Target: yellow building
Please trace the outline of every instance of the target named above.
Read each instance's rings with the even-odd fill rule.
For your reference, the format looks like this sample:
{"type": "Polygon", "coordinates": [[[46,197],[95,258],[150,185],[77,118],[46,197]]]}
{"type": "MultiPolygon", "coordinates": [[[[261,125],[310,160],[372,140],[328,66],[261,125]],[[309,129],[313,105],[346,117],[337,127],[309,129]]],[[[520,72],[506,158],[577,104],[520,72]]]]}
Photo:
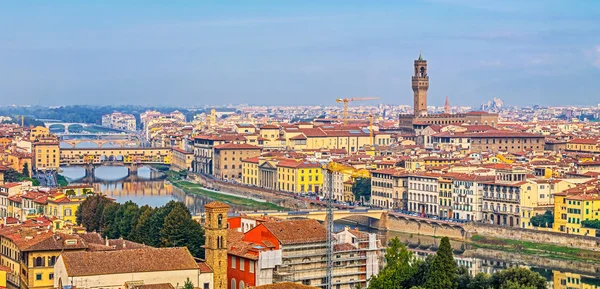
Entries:
{"type": "Polygon", "coordinates": [[[64,193],[58,192],[48,196],[47,201],[45,212],[46,215],[58,218],[76,225],[76,217],[75,213],[83,200],[83,198],[74,198],[72,199],[66,196],[64,193]]]}
{"type": "Polygon", "coordinates": [[[190,152],[177,148],[174,147],[172,150],[171,161],[171,168],[176,171],[188,171],[192,170],[192,162],[194,158],[194,153],[190,152]]]}
{"type": "Polygon", "coordinates": [[[593,153],[600,152],[599,140],[597,139],[575,139],[568,141],[566,145],[566,149],[567,151],[578,152],[593,153]]]}
{"type": "Polygon", "coordinates": [[[48,136],[49,134],[50,136],[49,128],[47,128],[42,126],[38,126],[33,128],[30,130],[30,139],[33,140],[48,136]]]}
{"type": "Polygon", "coordinates": [[[0,266],[0,289],[4,289],[7,288],[7,283],[8,273],[12,271],[11,270],[9,267],[5,266],[0,266]]]}
{"type": "Polygon", "coordinates": [[[584,227],[581,223],[586,220],[600,220],[600,196],[597,188],[590,188],[583,185],[565,191],[554,195],[554,219],[553,230],[557,232],[562,232],[570,234],[589,236],[596,236],[596,229],[584,227]]]}
{"type": "Polygon", "coordinates": [[[323,129],[319,127],[314,127],[310,124],[305,124],[298,127],[286,128],[283,136],[285,139],[288,147],[297,151],[304,150],[327,149],[341,149],[345,150],[349,153],[355,153],[369,145],[374,141],[374,144],[388,145],[394,142],[390,133],[377,133],[372,140],[368,129],[345,130],[337,129],[323,129]]]}
{"type": "Polygon", "coordinates": [[[563,272],[555,270],[552,271],[553,279],[553,289],[570,289],[574,288],[581,289],[596,289],[600,288],[600,285],[597,284],[594,277],[583,276],[579,274],[567,272],[563,272]]]}
{"type": "Polygon", "coordinates": [[[320,164],[316,162],[293,160],[282,160],[277,163],[277,185],[279,190],[297,193],[319,193],[323,184],[323,173],[320,164]]]}
{"type": "Polygon", "coordinates": [[[259,157],[257,156],[255,157],[254,157],[242,160],[242,183],[246,185],[258,186],[259,184],[258,171],[259,157]]]}
{"type": "Polygon", "coordinates": [[[71,198],[76,197],[80,197],[85,198],[89,194],[90,194],[94,193],[94,189],[92,185],[90,184],[81,184],[77,185],[70,185],[62,187],[57,188],[57,189],[68,197],[71,198]]]}
{"type": "Polygon", "coordinates": [[[452,205],[453,193],[454,189],[453,184],[453,180],[449,178],[443,178],[443,177],[438,180],[439,186],[439,197],[438,195],[439,203],[439,209],[440,217],[444,217],[451,218],[453,217],[452,205]]]}
{"type": "Polygon", "coordinates": [[[422,158],[423,163],[426,167],[447,166],[460,162],[462,160],[459,158],[451,158],[431,157],[422,158]]]}
{"type": "Polygon", "coordinates": [[[60,151],[59,142],[54,139],[50,139],[44,140],[41,139],[34,141],[33,145],[34,159],[34,169],[39,170],[55,170],[59,168],[60,162],[60,151]]]}
{"type": "MultiPolygon", "coordinates": [[[[46,224],[43,224],[38,227],[27,227],[19,226],[8,228],[0,232],[2,240],[2,251],[10,254],[1,254],[2,264],[11,268],[13,273],[10,273],[7,281],[18,287],[25,288],[54,288],[54,264],[62,252],[69,251],[84,251],[87,247],[83,241],[79,236],[60,233],[55,233],[47,229],[46,224]]],[[[48,226],[52,223],[48,221],[48,226]]]]}

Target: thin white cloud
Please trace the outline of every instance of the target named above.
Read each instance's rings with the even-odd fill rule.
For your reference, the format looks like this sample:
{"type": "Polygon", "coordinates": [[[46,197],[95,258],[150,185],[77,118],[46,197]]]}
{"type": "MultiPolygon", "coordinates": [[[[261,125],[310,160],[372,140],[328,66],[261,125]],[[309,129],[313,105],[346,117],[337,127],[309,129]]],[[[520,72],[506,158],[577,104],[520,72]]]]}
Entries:
{"type": "Polygon", "coordinates": [[[593,63],[596,67],[600,68],[600,45],[597,45],[594,50],[593,52],[594,54],[594,59],[593,63]]]}
{"type": "Polygon", "coordinates": [[[479,62],[479,65],[485,67],[501,67],[505,66],[504,62],[500,60],[483,60],[479,62]]]}

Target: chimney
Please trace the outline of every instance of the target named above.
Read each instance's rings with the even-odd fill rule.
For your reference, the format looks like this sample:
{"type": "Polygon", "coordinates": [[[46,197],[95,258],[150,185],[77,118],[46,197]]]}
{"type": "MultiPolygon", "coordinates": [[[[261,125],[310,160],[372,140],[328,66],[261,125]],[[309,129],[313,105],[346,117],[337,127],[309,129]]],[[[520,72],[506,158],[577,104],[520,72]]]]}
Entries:
{"type": "Polygon", "coordinates": [[[109,241],[107,236],[105,236],[105,245],[108,246],[109,246],[109,241]]]}

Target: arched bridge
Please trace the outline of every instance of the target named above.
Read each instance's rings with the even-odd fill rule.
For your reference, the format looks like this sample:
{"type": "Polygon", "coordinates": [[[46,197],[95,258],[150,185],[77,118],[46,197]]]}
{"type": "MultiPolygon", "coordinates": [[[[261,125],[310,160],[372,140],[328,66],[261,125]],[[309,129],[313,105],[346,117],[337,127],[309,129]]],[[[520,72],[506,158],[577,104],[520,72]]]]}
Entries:
{"type": "Polygon", "coordinates": [[[65,148],[60,150],[60,165],[100,165],[107,161],[115,161],[122,162],[125,164],[170,164],[172,152],[171,148],[65,148]]]}

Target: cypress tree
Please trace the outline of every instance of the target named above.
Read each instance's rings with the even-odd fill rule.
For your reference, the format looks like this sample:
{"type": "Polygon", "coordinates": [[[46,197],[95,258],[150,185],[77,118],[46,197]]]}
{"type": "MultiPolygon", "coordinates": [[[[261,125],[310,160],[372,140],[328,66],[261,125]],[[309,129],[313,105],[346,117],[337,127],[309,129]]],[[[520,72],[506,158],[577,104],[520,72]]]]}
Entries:
{"type": "Polygon", "coordinates": [[[457,278],[457,266],[452,253],[452,249],[448,237],[442,237],[439,248],[432,262],[427,274],[427,278],[425,282],[425,288],[430,289],[445,288],[456,289],[458,285],[457,278]]]}

